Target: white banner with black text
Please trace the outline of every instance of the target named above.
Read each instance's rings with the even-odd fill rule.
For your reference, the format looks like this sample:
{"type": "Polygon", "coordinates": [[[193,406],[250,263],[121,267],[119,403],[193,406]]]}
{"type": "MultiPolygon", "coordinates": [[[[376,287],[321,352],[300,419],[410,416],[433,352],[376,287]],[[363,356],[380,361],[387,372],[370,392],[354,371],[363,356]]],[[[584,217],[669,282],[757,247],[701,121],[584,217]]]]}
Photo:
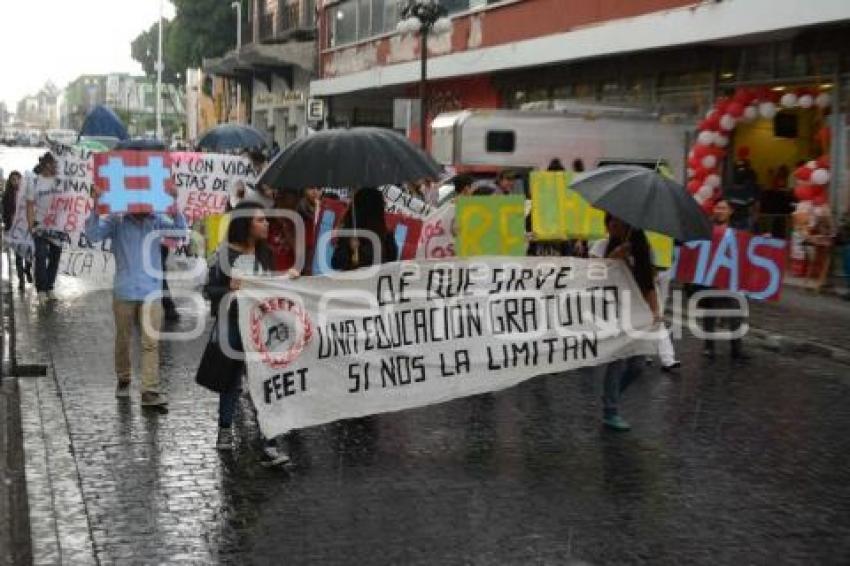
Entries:
{"type": "Polygon", "coordinates": [[[543,262],[536,258],[483,258],[475,261],[405,261],[343,274],[296,279],[272,278],[247,280],[237,296],[250,391],[263,435],[270,438],[292,430],[344,419],[417,407],[510,387],[537,375],[561,372],[654,351],[647,333],[653,324],[651,315],[625,264],[617,261],[559,258],[543,262]]]}

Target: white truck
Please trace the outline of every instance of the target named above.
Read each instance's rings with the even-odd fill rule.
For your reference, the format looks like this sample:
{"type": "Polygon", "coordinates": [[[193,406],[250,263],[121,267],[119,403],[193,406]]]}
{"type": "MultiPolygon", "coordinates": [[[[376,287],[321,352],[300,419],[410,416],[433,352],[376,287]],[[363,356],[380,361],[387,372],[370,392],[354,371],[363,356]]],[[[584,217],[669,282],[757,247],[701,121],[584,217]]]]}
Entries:
{"type": "Polygon", "coordinates": [[[679,181],[684,181],[688,130],[687,125],[665,122],[653,114],[641,110],[576,104],[559,111],[473,109],[440,114],[432,122],[432,155],[439,163],[456,171],[482,175],[506,169],[545,169],[553,158],[558,158],[568,170],[575,159],[581,159],[588,169],[607,164],[629,163],[653,167],[660,165],[668,167],[679,181]]]}

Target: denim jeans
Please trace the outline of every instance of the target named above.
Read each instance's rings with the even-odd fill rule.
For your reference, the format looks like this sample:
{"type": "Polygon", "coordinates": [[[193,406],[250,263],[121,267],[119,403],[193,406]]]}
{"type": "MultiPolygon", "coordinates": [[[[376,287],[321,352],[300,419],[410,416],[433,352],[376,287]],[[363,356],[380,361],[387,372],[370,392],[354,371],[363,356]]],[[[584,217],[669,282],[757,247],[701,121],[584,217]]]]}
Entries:
{"type": "Polygon", "coordinates": [[[603,412],[606,417],[618,414],[619,401],[623,392],[640,376],[646,356],[634,356],[629,358],[616,360],[602,366],[598,366],[597,371],[602,375],[603,383],[603,412]]]}
{"type": "Polygon", "coordinates": [[[231,387],[220,394],[219,403],[219,426],[223,428],[231,428],[242,389],[242,371],[244,368],[244,364],[240,366],[240,371],[239,375],[235,376],[231,383],[231,387]]]}
{"type": "MultiPolygon", "coordinates": [[[[236,370],[237,374],[232,377],[231,382],[231,387],[220,393],[219,404],[219,426],[223,428],[231,428],[240,396],[242,387],[242,376],[245,370],[245,365],[243,361],[236,370]]],[[[243,352],[243,346],[238,326],[235,325],[235,321],[228,321],[228,336],[223,337],[229,341],[231,348],[238,352],[243,352]]],[[[220,323],[216,317],[215,324],[220,323]]]]}
{"type": "Polygon", "coordinates": [[[56,245],[46,238],[39,236],[34,236],[35,275],[35,284],[37,292],[47,292],[53,290],[58,272],[60,256],[61,256],[61,247],[56,245]]]}
{"type": "Polygon", "coordinates": [[[17,276],[21,285],[23,285],[26,277],[26,273],[30,271],[31,267],[31,260],[23,255],[19,253],[15,253],[15,263],[17,276]]]}

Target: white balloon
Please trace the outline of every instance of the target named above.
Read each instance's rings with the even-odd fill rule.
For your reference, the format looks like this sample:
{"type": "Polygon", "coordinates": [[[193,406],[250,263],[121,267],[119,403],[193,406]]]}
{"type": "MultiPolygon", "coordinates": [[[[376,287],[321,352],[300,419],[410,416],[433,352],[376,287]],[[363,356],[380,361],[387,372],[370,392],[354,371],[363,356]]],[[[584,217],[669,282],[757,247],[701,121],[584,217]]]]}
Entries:
{"type": "Polygon", "coordinates": [[[695,176],[695,172],[693,169],[689,168],[687,170],[687,176],[689,179],[694,177],[695,176]]]}
{"type": "Polygon", "coordinates": [[[826,169],[820,168],[815,170],[812,174],[811,179],[812,184],[817,185],[825,185],[829,182],[830,178],[830,172],[826,169]]]}
{"type": "Polygon", "coordinates": [[[729,142],[729,138],[721,133],[717,132],[714,137],[714,145],[722,148],[727,146],[729,142]]]}
{"type": "Polygon", "coordinates": [[[714,140],[714,133],[707,130],[703,130],[698,134],[697,141],[702,145],[706,146],[711,145],[714,140]]]}
{"type": "Polygon", "coordinates": [[[814,103],[814,98],[808,94],[801,95],[798,100],[799,107],[806,109],[811,108],[814,103]]]}
{"type": "Polygon", "coordinates": [[[715,174],[711,174],[706,177],[705,181],[705,185],[711,186],[713,188],[719,187],[721,184],[721,179],[719,175],[715,174]]]}
{"type": "Polygon", "coordinates": [[[790,93],[786,93],[781,97],[780,102],[781,105],[786,108],[791,108],[797,105],[798,99],[797,94],[788,92],[790,93]]]}
{"type": "Polygon", "coordinates": [[[717,158],[713,155],[707,155],[701,159],[701,163],[704,168],[709,169],[714,168],[717,164],[717,158]]]}
{"type": "Polygon", "coordinates": [[[725,114],[720,120],[720,128],[725,131],[730,131],[735,128],[736,122],[735,118],[728,114],[725,114]]]}
{"type": "Polygon", "coordinates": [[[815,100],[816,105],[820,108],[826,108],[830,106],[831,102],[831,98],[829,94],[825,92],[818,94],[815,100]]]}
{"type": "Polygon", "coordinates": [[[817,162],[815,160],[811,160],[805,164],[806,167],[810,169],[814,170],[818,168],[817,162]]]}
{"type": "Polygon", "coordinates": [[[759,112],[762,117],[768,119],[772,119],[776,115],[777,111],[776,105],[772,102],[762,102],[759,106],[759,112]]]}
{"type": "Polygon", "coordinates": [[[715,188],[707,184],[705,184],[699,188],[695,194],[702,199],[702,201],[706,200],[710,198],[714,195],[715,188]]]}
{"type": "Polygon", "coordinates": [[[745,108],[743,115],[743,121],[750,122],[754,120],[758,117],[758,109],[754,106],[750,105],[745,108]]]}

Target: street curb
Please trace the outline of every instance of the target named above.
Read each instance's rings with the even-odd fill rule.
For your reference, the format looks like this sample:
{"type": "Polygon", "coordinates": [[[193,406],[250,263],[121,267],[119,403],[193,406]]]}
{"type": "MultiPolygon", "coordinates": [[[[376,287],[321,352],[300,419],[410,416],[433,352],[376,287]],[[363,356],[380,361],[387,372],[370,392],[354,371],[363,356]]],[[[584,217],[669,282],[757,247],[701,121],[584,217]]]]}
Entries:
{"type": "Polygon", "coordinates": [[[749,336],[753,336],[760,341],[759,345],[763,348],[773,352],[786,353],[812,354],[827,357],[837,362],[850,365],[850,351],[820,343],[795,337],[780,334],[750,326],[749,336]]]}
{"type": "Polygon", "coordinates": [[[35,298],[28,294],[9,292],[11,307],[8,318],[11,329],[7,363],[11,368],[18,385],[24,467],[25,487],[27,495],[32,563],[36,565],[71,564],[78,565],[98,564],[80,479],[61,394],[49,348],[39,337],[35,322],[38,316],[29,301],[35,298]]]}
{"type": "MultiPolygon", "coordinates": [[[[839,363],[850,365],[850,351],[799,337],[781,334],[749,324],[749,329],[745,337],[756,343],[758,347],[769,351],[787,355],[792,354],[819,355],[839,363]]],[[[680,308],[671,306],[665,312],[681,321],[685,319],[686,315],[680,308]]]]}

